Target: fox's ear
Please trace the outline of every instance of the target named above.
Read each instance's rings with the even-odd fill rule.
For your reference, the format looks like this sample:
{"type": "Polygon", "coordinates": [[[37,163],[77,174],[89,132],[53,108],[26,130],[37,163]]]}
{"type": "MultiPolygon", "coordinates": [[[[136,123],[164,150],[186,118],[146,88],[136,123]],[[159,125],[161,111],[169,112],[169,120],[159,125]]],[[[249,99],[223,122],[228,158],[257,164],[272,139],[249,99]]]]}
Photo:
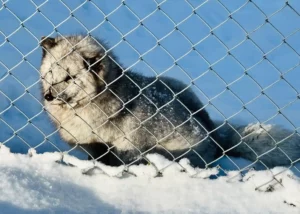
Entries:
{"type": "Polygon", "coordinates": [[[40,45],[43,47],[42,50],[43,58],[46,54],[46,50],[48,50],[56,45],[55,38],[48,37],[42,36],[44,37],[41,37],[40,45]]]}
{"type": "Polygon", "coordinates": [[[40,45],[45,48],[48,49],[49,49],[56,45],[55,38],[48,37],[42,36],[44,37],[41,37],[40,45]]]}

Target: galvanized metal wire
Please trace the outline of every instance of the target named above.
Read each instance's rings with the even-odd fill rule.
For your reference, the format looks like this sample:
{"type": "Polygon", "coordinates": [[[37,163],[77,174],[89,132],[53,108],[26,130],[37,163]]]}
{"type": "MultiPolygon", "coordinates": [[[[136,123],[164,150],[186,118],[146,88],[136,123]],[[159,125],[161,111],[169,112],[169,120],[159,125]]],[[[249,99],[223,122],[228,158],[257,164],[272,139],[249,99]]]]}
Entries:
{"type": "MultiPolygon", "coordinates": [[[[152,0],[151,4],[155,4],[155,8],[142,17],[133,5],[138,4],[128,0],[121,0],[109,13],[94,0],[81,1],[76,7],[72,7],[64,0],[59,1],[67,11],[66,18],[58,23],[53,22],[41,9],[50,1],[44,1],[39,4],[33,0],[25,2],[35,8],[34,12],[25,19],[21,17],[10,7],[9,0],[2,0],[0,11],[8,13],[19,22],[19,26],[7,33],[0,29],[0,48],[9,45],[21,56],[21,60],[12,66],[0,57],[0,65],[4,71],[4,75],[0,76],[0,83],[5,84],[11,77],[24,91],[16,97],[12,97],[0,88],[1,99],[8,101],[9,105],[0,108],[0,120],[12,133],[9,137],[3,140],[0,145],[8,145],[15,137],[30,148],[36,149],[47,143],[51,144],[60,154],[71,154],[76,148],[81,146],[78,144],[64,152],[52,138],[63,126],[56,129],[50,133],[45,133],[39,126],[32,122],[46,111],[40,97],[36,95],[31,91],[41,83],[41,78],[29,84],[25,84],[23,79],[14,74],[14,70],[23,63],[29,64],[31,72],[35,72],[35,75],[40,75],[39,69],[29,58],[35,52],[40,50],[40,37],[34,34],[30,28],[30,20],[37,15],[41,16],[51,24],[53,31],[44,36],[58,35],[65,38],[65,34],[59,29],[70,20],[75,20],[82,28],[87,36],[90,36],[100,27],[108,23],[112,29],[119,34],[120,40],[106,49],[106,54],[114,50],[122,43],[126,43],[137,55],[136,61],[125,68],[120,65],[115,59],[111,58],[124,71],[122,76],[126,75],[126,71],[133,69],[139,62],[143,62],[157,79],[165,75],[174,68],[178,69],[188,80],[187,88],[174,94],[174,98],[163,106],[158,107],[141,92],[154,83],[142,88],[132,80],[131,81],[139,88],[140,92],[134,99],[140,95],[144,96],[147,100],[157,107],[157,114],[161,114],[170,124],[169,119],[158,111],[172,102],[176,96],[191,87],[207,100],[202,108],[197,111],[211,107],[222,117],[223,123],[215,129],[227,123],[233,129],[235,128],[227,122],[242,112],[246,112],[250,115],[260,124],[266,124],[278,116],[283,117],[295,131],[291,134],[299,135],[299,126],[295,125],[290,116],[284,113],[289,107],[300,100],[299,89],[286,78],[287,74],[299,68],[300,60],[300,54],[299,49],[290,43],[290,38],[299,37],[300,27],[296,28],[287,34],[280,29],[274,23],[273,19],[284,10],[288,10],[296,18],[295,23],[300,21],[300,11],[295,1],[286,1],[270,13],[266,12],[259,1],[251,0],[241,1],[235,9],[230,8],[228,2],[224,0],[209,0],[196,2],[191,0],[182,1],[191,13],[179,20],[174,20],[174,16],[170,14],[165,5],[172,0],[152,0]],[[280,107],[266,91],[280,82],[287,84],[294,94],[294,98],[284,105],[280,107]],[[251,74],[251,70],[266,61],[280,77],[266,86],[262,86],[258,80],[251,74]],[[229,56],[244,72],[229,83],[214,67],[229,56]],[[298,63],[283,71],[269,55],[279,50],[284,46],[298,58],[298,63]],[[246,102],[231,88],[244,78],[249,78],[261,92],[246,102]],[[142,53],[128,38],[139,28],[143,28],[156,42],[153,46],[142,53]],[[180,62],[180,61],[192,53],[208,65],[207,69],[196,77],[192,76],[180,62]],[[265,20],[249,30],[241,22],[237,14],[246,7],[253,7],[265,20]],[[276,109],[276,113],[262,121],[249,107],[261,97],[267,99],[276,109]],[[146,56],[156,48],[160,48],[174,62],[162,71],[158,71],[153,64],[146,60],[146,56]],[[172,24],[173,28],[162,36],[157,36],[145,22],[158,13],[172,24]],[[195,83],[208,74],[213,74],[215,78],[223,84],[223,89],[213,96],[209,96],[206,92],[195,83]],[[202,44],[208,39],[214,39],[227,52],[213,61],[196,47],[202,44]],[[215,103],[216,100],[226,93],[228,93],[238,101],[241,109],[228,117],[215,103]],[[272,36],[281,37],[281,42],[266,51],[253,36],[267,25],[272,30],[269,40],[272,36]],[[122,9],[126,9],[138,22],[135,26],[131,26],[129,31],[125,33],[110,18],[122,9]],[[210,32],[194,41],[182,27],[191,17],[200,21],[210,32]],[[75,14],[87,4],[93,6],[103,18],[98,20],[94,27],[89,27],[75,14]],[[190,48],[178,57],[163,44],[173,33],[180,35],[190,48]],[[20,30],[26,31],[36,42],[36,46],[26,53],[18,47],[12,39],[20,30]],[[199,10],[204,8],[211,3],[218,5],[226,14],[222,20],[215,25],[211,24],[206,16],[199,10]],[[259,59],[249,65],[245,65],[236,52],[237,48],[242,48],[246,42],[256,49],[259,59]],[[228,30],[225,25],[229,22],[241,31],[243,38],[233,45],[229,45],[222,37],[222,32],[228,30]],[[24,96],[28,96],[41,105],[41,110],[34,115],[27,115],[17,104],[24,96]],[[7,120],[3,119],[3,115],[14,107],[28,122],[15,129],[7,120]],[[28,126],[32,126],[43,136],[43,140],[34,146],[19,133],[28,126]]],[[[231,179],[250,169],[258,162],[264,165],[266,170],[272,172],[259,158],[270,151],[259,155],[247,145],[257,156],[257,161],[245,167],[241,167],[223,150],[224,155],[211,163],[205,163],[210,166],[225,156],[236,168],[237,172],[231,179]]],[[[162,139],[157,139],[143,124],[150,120],[154,115],[144,121],[140,121],[132,112],[132,116],[139,120],[140,124],[132,133],[138,129],[144,129],[155,138],[158,144],[173,133],[187,121],[177,126],[173,125],[174,131],[162,139]]],[[[294,161],[290,159],[292,165],[273,175],[273,179],[257,187],[258,189],[271,184],[274,180],[279,182],[277,176],[286,170],[292,168],[300,173],[300,169],[295,165],[299,160],[294,161]]],[[[108,120],[122,109],[106,118],[109,118],[99,128],[107,123],[111,123],[118,131],[123,132],[117,125],[108,120]]],[[[145,156],[153,147],[148,150],[140,153],[140,159],[146,159],[149,164],[153,164],[145,156]]],[[[171,164],[179,164],[185,170],[176,160],[183,157],[186,153],[176,158],[169,152],[173,159],[171,164]]],[[[126,165],[121,158],[114,154],[125,165],[124,172],[138,160],[126,165]]],[[[290,137],[290,135],[278,142],[269,134],[270,138],[278,145],[290,137]]],[[[168,166],[159,169],[154,164],[159,176],[168,166]]],[[[289,158],[283,150],[276,146],[274,149],[278,149],[289,158]]],[[[124,108],[132,99],[123,104],[124,108]]],[[[227,173],[225,169],[219,168],[222,172],[227,173]]],[[[94,160],[101,160],[102,155],[94,160]]],[[[186,138],[177,132],[188,143],[186,138]]],[[[249,14],[249,22],[251,22],[251,14],[249,14]]],[[[242,140],[248,136],[240,136],[242,140]]],[[[111,91],[117,98],[117,93],[111,91]]],[[[216,130],[206,131],[210,133],[216,130]]],[[[188,152],[193,150],[192,146],[188,152]]],[[[106,85],[108,86],[117,80],[106,85]]],[[[211,138],[218,145],[220,144],[211,138]]],[[[99,140],[103,141],[99,135],[99,140]]],[[[112,148],[108,148],[110,153],[112,148]]],[[[166,84],[162,83],[171,90],[166,84]]],[[[264,129],[263,125],[259,126],[264,129]]],[[[202,157],[198,155],[203,161],[202,157]]]]}

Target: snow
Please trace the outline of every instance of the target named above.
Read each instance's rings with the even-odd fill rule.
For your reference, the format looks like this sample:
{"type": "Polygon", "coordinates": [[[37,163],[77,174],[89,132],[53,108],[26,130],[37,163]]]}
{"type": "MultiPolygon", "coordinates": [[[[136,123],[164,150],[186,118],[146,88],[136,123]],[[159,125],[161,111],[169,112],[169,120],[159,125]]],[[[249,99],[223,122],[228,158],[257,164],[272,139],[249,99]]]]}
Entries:
{"type": "Polygon", "coordinates": [[[252,132],[256,134],[260,134],[264,132],[268,132],[273,128],[272,124],[265,124],[255,123],[252,123],[248,124],[245,128],[244,133],[252,133],[252,132]]]}
{"type": "MultiPolygon", "coordinates": [[[[289,169],[275,177],[283,183],[274,185],[274,191],[266,192],[262,189],[255,191],[257,186],[273,178],[269,171],[250,171],[245,176],[229,180],[230,175],[214,179],[194,178],[189,175],[189,171],[198,169],[189,169],[187,173],[181,172],[178,164],[173,164],[166,168],[162,177],[155,177],[155,169],[150,165],[133,166],[128,169],[137,176],[129,174],[120,176],[120,167],[106,167],[104,171],[108,168],[111,174],[115,173],[116,176],[110,176],[100,170],[94,170],[90,175],[82,174],[82,169],[93,163],[81,160],[66,155],[66,162],[73,163],[74,167],[55,162],[61,160],[61,153],[51,153],[37,154],[33,152],[29,155],[11,153],[7,147],[2,146],[0,150],[0,201],[1,213],[113,213],[300,213],[300,181],[289,169]]],[[[149,159],[159,167],[172,163],[157,155],[152,155],[149,159]]],[[[207,175],[216,173],[216,169],[212,169],[205,172],[207,175]]],[[[273,173],[284,170],[282,168],[274,168],[273,173]]],[[[182,164],[189,164],[185,159],[182,164]]],[[[98,163],[99,166],[104,166],[98,163]]]]}

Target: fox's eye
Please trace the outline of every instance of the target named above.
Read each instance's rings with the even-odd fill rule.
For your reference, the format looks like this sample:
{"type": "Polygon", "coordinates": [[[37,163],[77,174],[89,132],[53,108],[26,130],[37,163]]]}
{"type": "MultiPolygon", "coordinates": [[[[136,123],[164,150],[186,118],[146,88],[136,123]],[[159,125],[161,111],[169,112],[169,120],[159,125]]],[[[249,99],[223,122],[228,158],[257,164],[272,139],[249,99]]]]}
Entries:
{"type": "Polygon", "coordinates": [[[93,58],[84,58],[83,62],[85,69],[87,69],[88,70],[91,64],[92,66],[96,61],[96,57],[91,57],[93,58]]]}
{"type": "Polygon", "coordinates": [[[64,79],[64,82],[67,82],[72,79],[70,75],[66,75],[68,76],[64,79]]]}

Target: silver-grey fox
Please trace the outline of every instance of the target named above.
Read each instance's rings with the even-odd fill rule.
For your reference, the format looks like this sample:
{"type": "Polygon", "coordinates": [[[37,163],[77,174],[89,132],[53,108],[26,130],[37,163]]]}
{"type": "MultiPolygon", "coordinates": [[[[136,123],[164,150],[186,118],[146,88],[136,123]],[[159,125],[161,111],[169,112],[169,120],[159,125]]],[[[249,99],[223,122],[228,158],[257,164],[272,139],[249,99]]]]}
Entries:
{"type": "Polygon", "coordinates": [[[172,160],[178,160],[184,157],[188,158],[194,166],[206,167],[215,160],[225,154],[247,158],[253,162],[258,159],[268,166],[287,165],[300,158],[300,145],[299,136],[291,131],[275,126],[271,128],[254,125],[248,126],[235,126],[236,131],[227,123],[216,126],[193,91],[180,81],[166,77],[147,77],[121,68],[116,57],[111,53],[107,52],[103,42],[89,36],[77,35],[73,36],[50,38],[42,37],[43,56],[40,70],[42,79],[46,110],[56,125],[62,138],[70,144],[77,144],[89,153],[89,158],[97,158],[106,164],[113,165],[127,164],[140,161],[148,153],[159,153],[172,160]],[[285,141],[281,142],[283,138],[289,136],[285,141]]]}

